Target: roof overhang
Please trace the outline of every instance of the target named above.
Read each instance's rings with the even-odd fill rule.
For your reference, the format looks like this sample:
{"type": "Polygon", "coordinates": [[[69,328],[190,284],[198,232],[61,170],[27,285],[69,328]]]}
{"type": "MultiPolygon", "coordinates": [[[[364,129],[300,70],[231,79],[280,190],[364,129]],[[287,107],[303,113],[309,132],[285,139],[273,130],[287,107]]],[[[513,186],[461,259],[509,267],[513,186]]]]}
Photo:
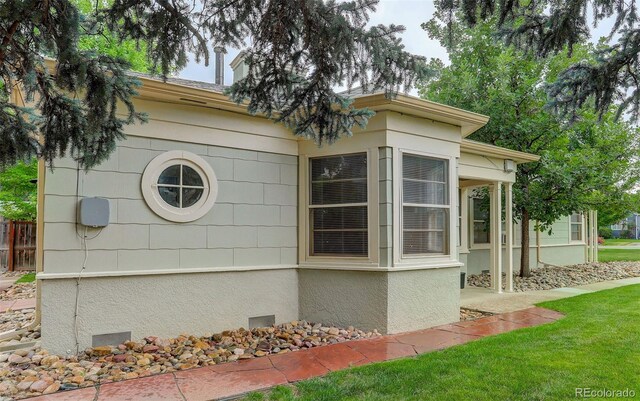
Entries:
{"type": "Polygon", "coordinates": [[[497,146],[474,141],[467,139],[462,140],[460,151],[464,153],[468,153],[504,159],[509,159],[519,164],[538,161],[541,157],[539,155],[513,150],[497,146]]]}
{"type": "Polygon", "coordinates": [[[486,125],[489,120],[488,116],[483,115],[454,107],[406,95],[400,94],[394,97],[390,98],[383,93],[377,93],[375,94],[362,95],[355,98],[354,106],[361,108],[368,108],[375,111],[389,110],[446,123],[460,127],[463,138],[468,136],[479,129],[486,125]]]}

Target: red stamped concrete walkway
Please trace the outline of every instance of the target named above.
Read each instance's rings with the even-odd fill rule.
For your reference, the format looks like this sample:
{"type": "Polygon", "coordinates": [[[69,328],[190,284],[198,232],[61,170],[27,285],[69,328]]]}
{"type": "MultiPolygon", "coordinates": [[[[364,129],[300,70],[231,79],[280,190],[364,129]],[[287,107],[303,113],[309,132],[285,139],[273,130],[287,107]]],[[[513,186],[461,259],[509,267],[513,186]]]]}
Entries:
{"type": "Polygon", "coordinates": [[[294,352],[235,362],[130,380],[32,398],[29,401],[122,401],[146,400],[151,401],[205,401],[238,396],[249,392],[320,376],[333,371],[376,362],[412,356],[461,344],[477,339],[518,329],[552,322],[562,317],[561,313],[541,308],[533,307],[524,310],[491,316],[471,321],[455,323],[418,331],[363,340],[352,341],[294,352]]]}

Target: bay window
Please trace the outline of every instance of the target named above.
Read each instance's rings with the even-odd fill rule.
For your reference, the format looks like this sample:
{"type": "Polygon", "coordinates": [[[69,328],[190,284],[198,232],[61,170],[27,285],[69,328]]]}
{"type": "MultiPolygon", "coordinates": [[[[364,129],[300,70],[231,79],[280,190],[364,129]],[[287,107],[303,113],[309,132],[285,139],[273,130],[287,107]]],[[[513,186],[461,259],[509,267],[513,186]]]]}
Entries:
{"type": "Polygon", "coordinates": [[[309,216],[310,256],[319,256],[368,257],[368,219],[367,156],[366,152],[354,154],[320,157],[310,159],[310,189],[309,216]]]}
{"type": "Polygon", "coordinates": [[[449,217],[450,209],[448,161],[441,159],[403,153],[402,158],[402,253],[406,256],[435,255],[449,255],[449,217]]]}

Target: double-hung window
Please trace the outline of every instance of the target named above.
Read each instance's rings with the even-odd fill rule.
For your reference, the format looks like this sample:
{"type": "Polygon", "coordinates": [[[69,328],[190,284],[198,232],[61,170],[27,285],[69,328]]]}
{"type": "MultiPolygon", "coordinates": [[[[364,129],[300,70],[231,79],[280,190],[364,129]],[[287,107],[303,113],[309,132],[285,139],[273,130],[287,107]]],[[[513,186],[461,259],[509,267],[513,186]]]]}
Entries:
{"type": "Polygon", "coordinates": [[[368,257],[368,218],[367,153],[362,153],[314,158],[310,159],[310,200],[309,204],[310,256],[368,257]]]}
{"type": "Polygon", "coordinates": [[[473,244],[490,244],[490,215],[488,197],[484,197],[482,198],[472,198],[473,216],[473,244]]]}
{"type": "Polygon", "coordinates": [[[583,218],[582,214],[575,213],[571,215],[571,220],[570,224],[571,230],[571,241],[582,241],[583,238],[582,233],[583,222],[583,218]]]}
{"type": "Polygon", "coordinates": [[[450,207],[448,161],[441,159],[403,153],[402,158],[402,251],[404,256],[437,255],[449,255],[449,221],[450,207]]]}

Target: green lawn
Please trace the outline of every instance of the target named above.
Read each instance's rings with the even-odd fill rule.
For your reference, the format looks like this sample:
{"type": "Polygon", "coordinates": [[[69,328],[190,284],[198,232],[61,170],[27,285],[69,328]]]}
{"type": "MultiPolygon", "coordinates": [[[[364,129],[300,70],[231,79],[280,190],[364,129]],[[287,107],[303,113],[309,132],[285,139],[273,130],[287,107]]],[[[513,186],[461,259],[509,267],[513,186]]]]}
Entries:
{"type": "Polygon", "coordinates": [[[324,377],[298,383],[293,387],[280,387],[267,394],[255,393],[248,396],[247,400],[434,400],[488,400],[562,400],[575,399],[575,388],[623,390],[628,388],[640,395],[640,350],[637,345],[640,334],[640,284],[545,303],[540,305],[566,313],[566,317],[554,323],[490,337],[460,346],[412,358],[370,365],[333,373],[324,377]]]}
{"type": "Polygon", "coordinates": [[[640,249],[598,249],[598,258],[600,262],[619,261],[640,261],[640,249]]]}
{"type": "Polygon", "coordinates": [[[29,274],[25,274],[19,278],[16,282],[17,283],[27,283],[35,281],[35,273],[27,273],[29,274]]]}
{"type": "Polygon", "coordinates": [[[608,246],[624,246],[629,245],[633,243],[639,243],[640,241],[640,240],[630,239],[613,238],[611,239],[605,239],[603,245],[608,246]]]}

